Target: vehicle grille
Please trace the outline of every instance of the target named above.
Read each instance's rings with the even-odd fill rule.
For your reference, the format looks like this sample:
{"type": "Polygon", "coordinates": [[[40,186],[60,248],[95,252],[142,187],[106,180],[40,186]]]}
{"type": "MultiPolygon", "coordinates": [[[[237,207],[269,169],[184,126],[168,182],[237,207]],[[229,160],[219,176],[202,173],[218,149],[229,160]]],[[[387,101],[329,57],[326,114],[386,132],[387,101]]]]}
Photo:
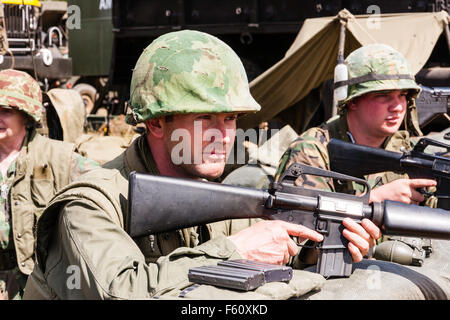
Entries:
{"type": "Polygon", "coordinates": [[[37,24],[37,20],[35,14],[34,7],[27,5],[19,5],[3,4],[6,28],[7,31],[8,43],[10,50],[17,53],[27,53],[35,50],[35,41],[37,24]],[[29,23],[29,29],[27,24],[27,23],[29,23]]]}
{"type": "Polygon", "coordinates": [[[25,22],[25,10],[24,6],[18,5],[11,5],[5,4],[4,7],[5,18],[7,33],[8,38],[27,38],[28,34],[25,22]]]}

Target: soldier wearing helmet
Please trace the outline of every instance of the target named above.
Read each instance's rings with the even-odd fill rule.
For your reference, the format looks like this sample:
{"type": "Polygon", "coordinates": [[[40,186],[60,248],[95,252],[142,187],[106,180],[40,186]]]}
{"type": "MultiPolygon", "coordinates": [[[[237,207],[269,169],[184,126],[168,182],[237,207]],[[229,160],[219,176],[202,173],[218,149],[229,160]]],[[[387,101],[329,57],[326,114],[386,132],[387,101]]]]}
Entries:
{"type": "Polygon", "coordinates": [[[236,132],[236,118],[238,114],[257,111],[261,108],[250,95],[247,78],[242,63],[230,47],[217,38],[202,32],[185,30],[163,35],[152,42],[140,56],[133,71],[127,120],[131,123],[144,122],[147,131],[134,141],[123,154],[105,165],[103,169],[91,171],[53,199],[42,216],[37,230],[38,236],[36,254],[39,265],[35,269],[26,288],[26,298],[128,299],[147,298],[167,292],[177,292],[188,285],[187,275],[189,267],[216,263],[220,260],[251,257],[256,260],[275,263],[286,263],[298,250],[289,235],[321,242],[322,236],[311,229],[279,221],[261,221],[231,236],[218,235],[211,224],[147,237],[133,239],[125,232],[127,217],[128,176],[131,171],[195,179],[215,179],[221,175],[236,132]],[[78,291],[58,283],[67,283],[67,267],[77,265],[80,274],[78,291]],[[53,234],[59,242],[49,243],[49,234],[53,234]]]}
{"type": "MultiPolygon", "coordinates": [[[[288,166],[295,162],[299,162],[329,170],[330,166],[327,145],[331,138],[392,151],[410,150],[414,143],[410,136],[416,136],[421,134],[417,119],[417,114],[414,101],[421,89],[416,83],[408,63],[401,53],[384,44],[370,44],[362,47],[352,52],[345,60],[348,70],[348,81],[341,83],[336,83],[335,86],[348,85],[348,94],[346,98],[338,102],[339,115],[330,119],[318,127],[311,128],[299,136],[291,145],[281,158],[276,176],[277,180],[288,166]]],[[[370,195],[370,201],[392,200],[407,203],[419,204],[425,200],[418,188],[436,186],[436,181],[427,179],[409,179],[407,175],[403,175],[391,172],[368,175],[366,179],[373,189],[370,195]]],[[[307,177],[309,187],[330,191],[359,194],[364,191],[363,186],[353,183],[334,185],[332,180],[319,177],[307,177]]],[[[306,182],[299,178],[295,184],[302,184],[306,182]]]]}
{"type": "Polygon", "coordinates": [[[37,82],[25,72],[10,69],[0,71],[0,184],[1,188],[0,199],[0,288],[3,298],[14,299],[21,299],[26,281],[34,266],[33,255],[35,239],[34,231],[36,223],[46,204],[57,191],[88,169],[97,165],[74,152],[74,145],[65,142],[52,140],[44,137],[37,133],[36,129],[42,120],[44,111],[42,104],[42,94],[37,82]]]}
{"type": "MultiPolygon", "coordinates": [[[[301,162],[330,170],[329,160],[327,148],[328,141],[333,138],[392,151],[399,151],[402,147],[408,150],[412,148],[413,142],[411,135],[417,135],[421,134],[418,124],[414,100],[420,92],[420,87],[416,84],[407,61],[399,52],[384,44],[372,44],[361,47],[350,54],[345,61],[348,69],[348,81],[341,85],[348,85],[348,97],[338,102],[339,116],[332,118],[319,127],[312,128],[303,133],[290,147],[282,157],[277,173],[277,178],[293,162],[301,162]]],[[[408,179],[407,175],[400,175],[389,172],[369,176],[368,181],[373,189],[371,195],[371,201],[381,201],[385,199],[417,204],[424,201],[424,196],[415,189],[435,185],[435,181],[424,179],[408,179]]],[[[316,180],[312,178],[316,188],[327,190],[345,191],[350,189],[358,193],[361,187],[355,184],[342,186],[334,186],[332,182],[324,179],[316,180]]]]}

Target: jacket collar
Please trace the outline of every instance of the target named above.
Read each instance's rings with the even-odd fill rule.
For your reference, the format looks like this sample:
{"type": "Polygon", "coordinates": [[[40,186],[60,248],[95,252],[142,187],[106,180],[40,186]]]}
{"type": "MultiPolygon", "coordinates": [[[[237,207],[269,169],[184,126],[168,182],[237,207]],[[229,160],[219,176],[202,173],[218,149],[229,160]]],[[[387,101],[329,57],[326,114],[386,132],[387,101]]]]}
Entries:
{"type": "Polygon", "coordinates": [[[147,173],[157,175],[159,175],[159,170],[158,170],[145,134],[143,134],[134,140],[132,144],[127,149],[125,152],[124,157],[126,175],[128,176],[131,171],[135,171],[139,173],[147,173]]]}

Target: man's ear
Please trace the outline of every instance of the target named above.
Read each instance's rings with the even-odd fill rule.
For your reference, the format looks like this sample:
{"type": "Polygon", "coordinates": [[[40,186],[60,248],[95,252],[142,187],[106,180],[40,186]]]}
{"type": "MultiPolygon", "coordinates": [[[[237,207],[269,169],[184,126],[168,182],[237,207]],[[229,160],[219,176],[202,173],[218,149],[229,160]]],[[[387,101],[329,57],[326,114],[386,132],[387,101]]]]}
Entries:
{"type": "Polygon", "coordinates": [[[349,101],[346,103],[348,111],[349,110],[356,110],[356,104],[354,100],[350,100],[352,101],[349,101]]]}
{"type": "Polygon", "coordinates": [[[164,132],[165,122],[163,117],[158,117],[160,118],[153,118],[144,122],[150,134],[152,135],[156,138],[161,138],[164,136],[164,132]]]}

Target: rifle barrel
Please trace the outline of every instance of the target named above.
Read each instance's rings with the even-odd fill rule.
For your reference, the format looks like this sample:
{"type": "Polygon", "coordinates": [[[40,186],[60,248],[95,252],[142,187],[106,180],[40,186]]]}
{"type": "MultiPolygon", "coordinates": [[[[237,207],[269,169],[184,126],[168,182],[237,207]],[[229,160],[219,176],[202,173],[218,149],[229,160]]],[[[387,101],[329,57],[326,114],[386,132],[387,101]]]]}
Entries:
{"type": "Polygon", "coordinates": [[[336,208],[332,207],[321,208],[317,199],[326,198],[330,201],[326,196],[310,196],[283,192],[271,191],[234,186],[217,183],[143,174],[132,172],[130,176],[128,201],[129,219],[126,223],[129,234],[133,237],[137,237],[191,227],[223,220],[249,218],[279,219],[301,224],[313,229],[316,229],[316,218],[337,222],[348,216],[359,221],[366,216],[381,228],[383,234],[388,235],[432,238],[450,240],[450,211],[442,209],[425,207],[386,200],[382,203],[364,204],[360,208],[352,206],[352,200],[336,202],[336,208]]]}
{"type": "Polygon", "coordinates": [[[327,147],[329,152],[330,160],[330,169],[337,172],[354,176],[359,177],[370,174],[388,171],[402,171],[401,164],[403,153],[389,151],[378,148],[373,148],[361,145],[346,142],[336,139],[331,139],[327,147]]]}
{"type": "Polygon", "coordinates": [[[450,212],[446,210],[437,208],[432,208],[414,205],[410,205],[394,201],[387,200],[383,202],[384,212],[383,221],[381,227],[382,233],[386,235],[391,235],[402,236],[431,238],[436,239],[450,240],[450,212]]]}

